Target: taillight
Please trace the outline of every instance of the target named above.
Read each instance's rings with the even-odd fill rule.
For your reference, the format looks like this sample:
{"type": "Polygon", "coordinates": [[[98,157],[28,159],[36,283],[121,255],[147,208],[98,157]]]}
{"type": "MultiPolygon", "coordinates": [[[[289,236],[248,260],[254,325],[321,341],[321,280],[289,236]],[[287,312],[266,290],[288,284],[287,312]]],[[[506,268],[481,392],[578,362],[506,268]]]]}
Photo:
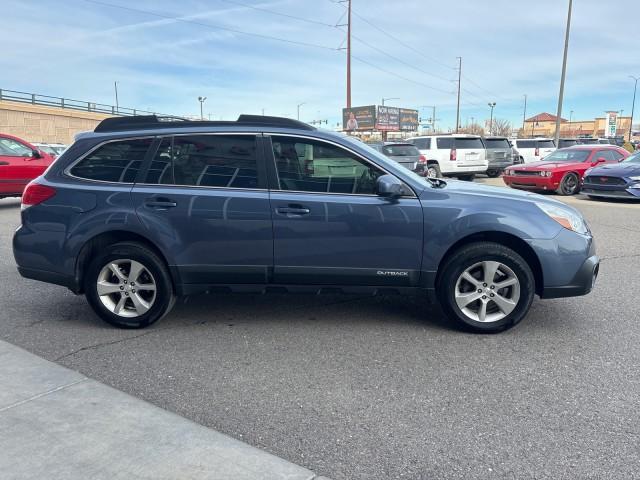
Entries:
{"type": "Polygon", "coordinates": [[[52,187],[44,185],[41,185],[32,181],[26,187],[23,193],[21,203],[21,209],[23,210],[27,208],[41,203],[51,198],[56,194],[56,190],[52,187]]]}
{"type": "Polygon", "coordinates": [[[535,156],[539,156],[540,154],[539,149],[537,146],[535,149],[535,156]]]}
{"type": "Polygon", "coordinates": [[[457,152],[455,148],[452,148],[450,151],[450,160],[452,161],[456,161],[457,159],[457,152]]]}
{"type": "Polygon", "coordinates": [[[419,157],[419,163],[422,164],[426,164],[427,162],[427,160],[425,156],[421,154],[419,157]]]}

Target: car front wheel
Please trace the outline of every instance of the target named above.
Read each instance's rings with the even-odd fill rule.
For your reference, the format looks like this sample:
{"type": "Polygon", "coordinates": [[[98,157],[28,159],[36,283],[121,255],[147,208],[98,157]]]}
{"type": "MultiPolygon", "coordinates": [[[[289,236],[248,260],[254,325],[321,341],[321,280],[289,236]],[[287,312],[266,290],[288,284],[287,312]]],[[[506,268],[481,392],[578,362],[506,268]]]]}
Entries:
{"type": "Polygon", "coordinates": [[[578,177],[575,173],[567,173],[561,181],[557,191],[558,194],[563,196],[576,194],[580,189],[580,181],[578,177]]]}
{"type": "Polygon", "coordinates": [[[131,242],[120,242],[107,247],[91,261],[85,273],[84,286],[87,299],[96,314],[109,324],[122,328],[143,328],[157,321],[169,312],[175,301],[171,277],[163,261],[152,251],[142,244],[131,242]]]}
{"type": "Polygon", "coordinates": [[[441,306],[448,317],[467,329],[478,332],[493,333],[505,330],[513,326],[523,319],[531,305],[535,291],[535,280],[531,269],[525,260],[517,253],[511,249],[493,242],[479,242],[464,246],[450,257],[443,266],[436,287],[441,306]]]}

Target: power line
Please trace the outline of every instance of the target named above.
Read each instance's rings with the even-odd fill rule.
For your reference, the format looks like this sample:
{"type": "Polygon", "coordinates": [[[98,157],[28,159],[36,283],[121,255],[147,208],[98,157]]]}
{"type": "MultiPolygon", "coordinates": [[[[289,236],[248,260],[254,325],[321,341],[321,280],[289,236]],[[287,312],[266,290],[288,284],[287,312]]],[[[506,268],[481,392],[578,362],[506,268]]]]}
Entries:
{"type": "Polygon", "coordinates": [[[240,6],[258,11],[269,13],[275,15],[292,19],[308,23],[333,28],[337,25],[323,22],[293,15],[280,12],[270,9],[253,5],[238,1],[234,0],[219,0],[219,1],[226,3],[240,6]]]}
{"type": "Polygon", "coordinates": [[[422,86],[426,88],[446,94],[450,95],[454,92],[443,90],[421,82],[410,79],[394,72],[383,68],[376,65],[352,54],[351,56],[356,60],[378,70],[406,81],[412,83],[422,86]]]}
{"type": "Polygon", "coordinates": [[[268,39],[285,43],[327,50],[335,51],[336,48],[318,44],[293,40],[262,34],[255,33],[215,24],[206,23],[160,13],[152,11],[139,9],[131,7],[109,3],[97,0],[82,0],[89,3],[115,8],[152,16],[183,23],[192,24],[211,29],[220,30],[264,39],[268,39]]]}

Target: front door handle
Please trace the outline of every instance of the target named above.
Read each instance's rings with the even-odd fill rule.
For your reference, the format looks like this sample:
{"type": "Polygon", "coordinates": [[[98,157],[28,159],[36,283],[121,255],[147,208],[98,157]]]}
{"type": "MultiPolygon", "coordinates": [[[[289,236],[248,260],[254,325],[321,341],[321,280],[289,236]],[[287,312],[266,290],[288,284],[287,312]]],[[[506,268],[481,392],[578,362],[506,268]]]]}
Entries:
{"type": "Polygon", "coordinates": [[[145,206],[156,209],[161,210],[165,210],[171,208],[177,207],[177,203],[169,199],[163,198],[153,198],[145,200],[145,206]]]}
{"type": "Polygon", "coordinates": [[[292,205],[285,207],[278,207],[275,211],[279,214],[285,215],[288,217],[294,217],[306,215],[310,213],[310,209],[297,205],[292,205]]]}

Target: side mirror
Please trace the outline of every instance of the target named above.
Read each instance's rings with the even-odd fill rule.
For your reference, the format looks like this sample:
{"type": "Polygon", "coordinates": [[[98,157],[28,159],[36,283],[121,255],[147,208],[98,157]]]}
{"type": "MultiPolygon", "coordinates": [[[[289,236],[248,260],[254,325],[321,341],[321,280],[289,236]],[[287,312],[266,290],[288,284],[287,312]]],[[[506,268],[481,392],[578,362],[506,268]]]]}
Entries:
{"type": "Polygon", "coordinates": [[[403,183],[393,175],[386,174],[381,176],[377,179],[376,186],[376,194],[382,197],[389,198],[391,199],[401,197],[403,188],[403,183]]]}
{"type": "Polygon", "coordinates": [[[595,159],[594,165],[596,165],[602,163],[608,162],[606,161],[608,160],[603,157],[599,157],[595,159]]]}
{"type": "Polygon", "coordinates": [[[42,158],[42,155],[40,151],[36,149],[32,151],[31,157],[34,159],[38,159],[42,158]]]}

